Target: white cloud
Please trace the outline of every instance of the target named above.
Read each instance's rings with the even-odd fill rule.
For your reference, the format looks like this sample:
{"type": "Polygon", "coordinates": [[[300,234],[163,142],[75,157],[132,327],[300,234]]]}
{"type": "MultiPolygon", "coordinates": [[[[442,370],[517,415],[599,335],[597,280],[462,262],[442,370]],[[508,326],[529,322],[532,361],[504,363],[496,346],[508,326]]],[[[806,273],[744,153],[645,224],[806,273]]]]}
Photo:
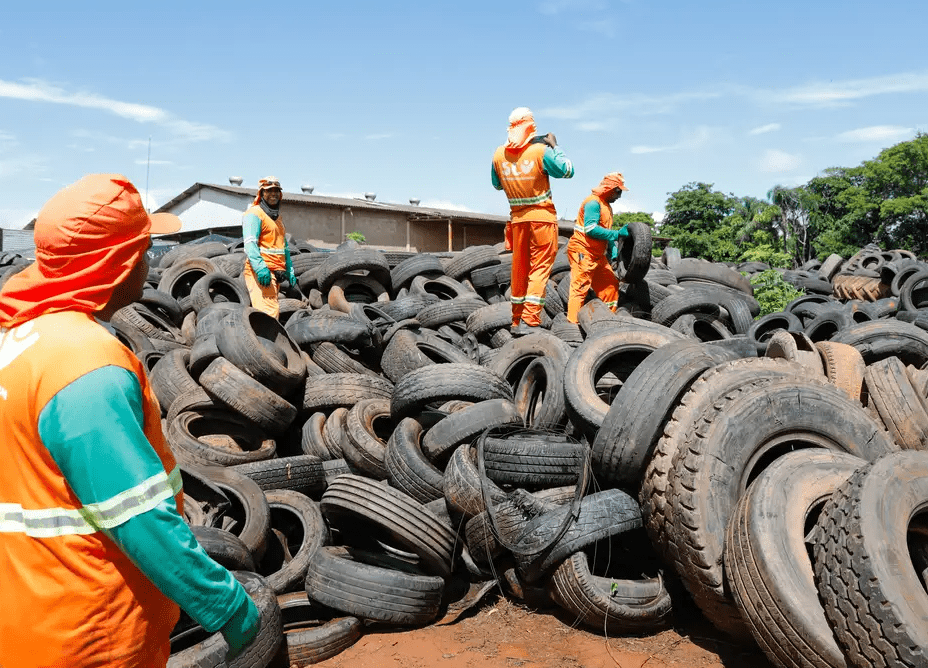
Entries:
{"type": "Polygon", "coordinates": [[[231,134],[212,125],[191,122],[181,119],[162,109],[148,105],[118,101],[92,93],[82,91],[70,92],[37,79],[24,79],[25,83],[18,83],[0,80],[0,97],[36,102],[58,104],[105,111],[127,119],[142,123],[154,123],[167,129],[180,138],[190,141],[220,140],[227,141],[231,139],[231,134]]]}
{"type": "Polygon", "coordinates": [[[787,153],[783,151],[775,149],[769,149],[764,154],[759,164],[759,169],[765,173],[782,173],[791,171],[798,167],[802,162],[801,156],[787,153]]]}
{"type": "Polygon", "coordinates": [[[365,140],[377,140],[388,139],[393,137],[393,133],[377,133],[373,134],[369,134],[364,137],[365,140]]]}
{"type": "Polygon", "coordinates": [[[23,229],[37,214],[39,210],[27,209],[20,209],[12,208],[10,209],[0,209],[0,228],[9,229],[23,229]]]}
{"type": "Polygon", "coordinates": [[[651,214],[652,218],[655,222],[659,224],[663,222],[663,221],[666,216],[666,211],[656,211],[651,214]]]}
{"type": "Polygon", "coordinates": [[[717,98],[723,94],[718,90],[706,90],[654,96],[638,94],[619,95],[613,94],[598,95],[573,105],[541,109],[535,117],[548,117],[567,120],[599,119],[624,112],[646,115],[668,113],[687,103],[717,98]]]}
{"type": "Polygon", "coordinates": [[[458,211],[473,212],[473,210],[463,205],[452,202],[448,200],[434,199],[420,201],[420,207],[433,208],[458,211]]]}
{"type": "Polygon", "coordinates": [[[781,129],[781,125],[778,123],[771,123],[761,126],[757,127],[749,131],[748,135],[756,135],[765,134],[771,132],[777,131],[781,129]]]}
{"type": "Polygon", "coordinates": [[[629,150],[634,154],[646,154],[664,152],[673,152],[683,150],[691,150],[703,147],[710,142],[716,131],[706,126],[701,126],[692,131],[685,132],[681,140],[673,144],[660,146],[638,145],[634,146],[629,150]]]}
{"type": "Polygon", "coordinates": [[[777,90],[759,90],[758,94],[761,100],[807,106],[815,106],[822,107],[847,105],[852,100],[887,94],[921,92],[928,91],[928,72],[895,74],[875,77],[834,82],[814,82],[794,87],[777,90]]]}
{"type": "Polygon", "coordinates": [[[599,11],[607,8],[608,4],[602,0],[547,0],[539,5],[539,12],[548,15],[555,15],[565,11],[599,11]]]}
{"type": "Polygon", "coordinates": [[[0,130],[0,147],[5,147],[7,148],[15,145],[18,143],[14,135],[0,130]]]}
{"type": "Polygon", "coordinates": [[[581,122],[576,125],[576,129],[586,132],[594,132],[603,131],[611,129],[612,124],[599,121],[588,121],[584,122],[581,122]]]}
{"type": "Polygon", "coordinates": [[[174,165],[173,161],[163,160],[157,160],[137,159],[134,164],[141,165],[149,165],[147,164],[156,165],[174,165]]]}
{"type": "Polygon", "coordinates": [[[599,19],[601,20],[587,21],[577,23],[577,28],[583,31],[599,34],[611,39],[615,37],[616,31],[613,21],[609,19],[599,19]]]}
{"type": "Polygon", "coordinates": [[[883,125],[866,127],[844,132],[837,135],[836,139],[841,142],[856,143],[894,141],[901,140],[914,132],[914,128],[908,128],[899,126],[883,125]]]}

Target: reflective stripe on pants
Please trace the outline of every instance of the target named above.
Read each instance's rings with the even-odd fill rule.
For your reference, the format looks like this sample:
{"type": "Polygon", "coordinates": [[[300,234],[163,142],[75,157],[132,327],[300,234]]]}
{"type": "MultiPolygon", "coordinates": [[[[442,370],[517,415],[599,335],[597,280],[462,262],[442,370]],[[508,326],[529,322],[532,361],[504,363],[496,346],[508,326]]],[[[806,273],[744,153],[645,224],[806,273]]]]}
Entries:
{"type": "Polygon", "coordinates": [[[605,257],[594,258],[587,252],[583,252],[573,249],[568,245],[567,253],[570,264],[571,279],[568,302],[567,319],[573,323],[577,323],[579,310],[585,302],[588,291],[592,289],[598,298],[604,302],[614,313],[617,309],[619,293],[619,281],[605,257]]]}
{"type": "Polygon", "coordinates": [[[556,222],[530,222],[511,223],[513,260],[511,282],[512,323],[515,327],[521,320],[531,326],[539,326],[541,321],[540,316],[544,303],[546,287],[557,252],[558,230],[556,222]]]}

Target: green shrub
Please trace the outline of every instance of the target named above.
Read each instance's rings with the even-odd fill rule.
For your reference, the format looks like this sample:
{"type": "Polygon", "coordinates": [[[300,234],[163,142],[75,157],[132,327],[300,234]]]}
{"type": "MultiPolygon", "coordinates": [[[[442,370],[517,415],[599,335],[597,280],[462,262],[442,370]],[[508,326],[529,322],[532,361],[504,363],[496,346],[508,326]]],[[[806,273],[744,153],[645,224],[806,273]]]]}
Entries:
{"type": "Polygon", "coordinates": [[[361,233],[356,231],[352,232],[346,234],[346,239],[355,241],[360,244],[366,244],[366,237],[361,233]]]}
{"type": "Polygon", "coordinates": [[[753,287],[754,295],[760,306],[760,312],[759,317],[772,313],[782,311],[790,301],[806,294],[784,280],[780,272],[772,269],[757,273],[751,277],[750,282],[753,287]]]}

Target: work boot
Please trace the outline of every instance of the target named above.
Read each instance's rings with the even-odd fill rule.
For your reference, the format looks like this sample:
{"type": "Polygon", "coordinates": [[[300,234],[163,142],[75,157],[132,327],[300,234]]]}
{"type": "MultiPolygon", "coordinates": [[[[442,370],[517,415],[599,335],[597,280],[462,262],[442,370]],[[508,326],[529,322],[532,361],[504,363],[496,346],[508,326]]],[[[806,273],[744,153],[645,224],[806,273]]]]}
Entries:
{"type": "Polygon", "coordinates": [[[523,321],[520,321],[518,326],[511,328],[511,333],[513,337],[519,337],[538,332],[542,329],[537,325],[529,325],[523,321]]]}

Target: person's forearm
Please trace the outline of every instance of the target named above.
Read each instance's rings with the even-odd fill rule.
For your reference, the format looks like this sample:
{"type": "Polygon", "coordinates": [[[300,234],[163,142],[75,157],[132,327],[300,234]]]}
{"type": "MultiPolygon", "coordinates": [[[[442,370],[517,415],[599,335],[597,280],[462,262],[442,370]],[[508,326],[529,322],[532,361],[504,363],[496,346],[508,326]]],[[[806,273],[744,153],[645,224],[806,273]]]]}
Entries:
{"type": "Polygon", "coordinates": [[[255,273],[259,272],[262,268],[267,268],[266,264],[260,253],[258,245],[258,238],[260,234],[261,223],[259,218],[253,214],[247,214],[243,219],[244,250],[252,269],[255,273]]]}
{"type": "Polygon", "coordinates": [[[548,175],[554,178],[572,178],[574,175],[574,169],[572,163],[559,147],[553,147],[546,147],[543,159],[543,168],[548,175]]]}

